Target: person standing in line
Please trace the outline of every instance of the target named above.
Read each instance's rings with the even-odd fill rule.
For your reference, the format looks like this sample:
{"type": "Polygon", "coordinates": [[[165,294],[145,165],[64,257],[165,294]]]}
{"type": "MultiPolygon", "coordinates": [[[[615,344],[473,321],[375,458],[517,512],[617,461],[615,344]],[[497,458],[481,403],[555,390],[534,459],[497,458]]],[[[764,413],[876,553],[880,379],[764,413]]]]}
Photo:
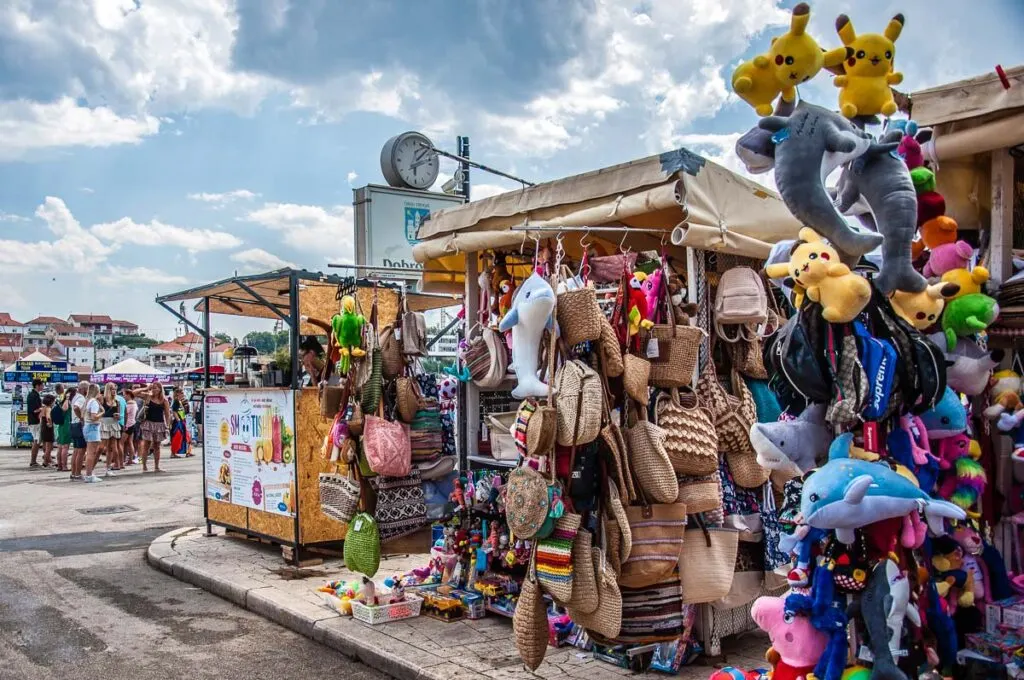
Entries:
{"type": "Polygon", "coordinates": [[[70,481],[82,481],[82,468],[84,463],[87,445],[84,436],[84,426],[87,402],[86,396],[90,386],[88,382],[82,380],[78,385],[77,390],[73,390],[70,402],[71,420],[71,436],[73,451],[70,468],[70,481]]]}
{"type": "Polygon", "coordinates": [[[70,424],[70,400],[76,389],[72,388],[66,393],[63,384],[58,384],[55,389],[56,395],[55,403],[51,408],[51,418],[55,426],[56,434],[57,458],[57,472],[68,472],[68,449],[71,443],[70,424]]]}
{"type": "Polygon", "coordinates": [[[104,388],[101,404],[103,409],[103,413],[101,421],[101,433],[102,449],[105,456],[105,470],[104,475],[109,477],[116,476],[117,464],[117,449],[120,439],[120,428],[118,422],[118,404],[116,400],[116,386],[112,383],[107,383],[104,388]]]}
{"type": "Polygon", "coordinates": [[[138,384],[133,386],[132,391],[135,396],[135,400],[137,408],[136,413],[136,426],[134,430],[133,443],[133,450],[135,454],[135,462],[138,462],[138,454],[141,449],[142,439],[141,425],[144,411],[149,391],[144,385],[138,384]]]}
{"type": "Polygon", "coordinates": [[[42,397],[42,407],[40,410],[40,440],[43,448],[44,456],[44,460],[43,467],[48,468],[52,466],[52,451],[55,440],[55,428],[51,414],[52,408],[55,402],[55,395],[47,394],[42,397]]]}
{"type": "Polygon", "coordinates": [[[125,450],[123,446],[126,417],[126,410],[127,404],[126,400],[122,395],[119,388],[115,387],[115,401],[117,402],[118,410],[117,420],[118,422],[118,438],[115,443],[116,451],[116,469],[120,471],[124,469],[125,461],[125,450]]]}
{"type": "Polygon", "coordinates": [[[32,437],[32,442],[30,464],[30,468],[38,468],[38,453],[41,441],[40,436],[41,432],[40,423],[40,412],[42,409],[42,399],[41,395],[43,388],[43,381],[35,378],[32,382],[32,388],[29,392],[26,398],[27,421],[32,437]]]}
{"type": "Polygon", "coordinates": [[[141,456],[144,473],[148,472],[147,461],[150,448],[154,453],[154,472],[162,472],[159,466],[160,458],[160,444],[167,436],[170,425],[171,415],[170,405],[164,394],[162,387],[158,382],[153,382],[150,387],[149,399],[144,410],[144,418],[142,422],[142,449],[141,456]]]}
{"type": "Polygon", "coordinates": [[[124,394],[125,407],[124,426],[121,443],[123,459],[123,463],[125,466],[134,464],[136,461],[135,434],[138,406],[132,389],[125,389],[124,394]]]}
{"type": "Polygon", "coordinates": [[[91,383],[88,388],[87,398],[88,398],[84,413],[84,420],[83,433],[87,446],[85,458],[85,474],[83,481],[89,483],[96,483],[103,480],[94,474],[102,443],[101,422],[104,416],[104,408],[101,403],[99,386],[91,383]]]}
{"type": "Polygon", "coordinates": [[[171,458],[191,457],[190,445],[191,434],[189,430],[188,422],[189,406],[182,387],[175,387],[173,394],[173,400],[171,404],[172,421],[171,426],[171,458]]]}

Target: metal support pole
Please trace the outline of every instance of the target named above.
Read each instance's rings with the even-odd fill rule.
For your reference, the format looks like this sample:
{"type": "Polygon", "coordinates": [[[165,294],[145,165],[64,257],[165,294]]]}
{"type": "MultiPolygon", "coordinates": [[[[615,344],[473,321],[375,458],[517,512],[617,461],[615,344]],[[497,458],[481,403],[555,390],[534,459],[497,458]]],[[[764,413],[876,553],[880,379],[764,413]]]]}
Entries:
{"type": "Polygon", "coordinates": [[[470,178],[470,162],[469,164],[470,151],[469,136],[457,136],[457,146],[458,154],[462,159],[460,162],[460,169],[462,181],[459,192],[467,202],[470,201],[470,189],[471,185],[470,178]]]}
{"type": "MultiPolygon", "coordinates": [[[[278,307],[264,298],[264,297],[243,282],[238,281],[237,285],[251,295],[257,301],[268,308],[280,317],[285,323],[292,324],[292,317],[294,313],[295,307],[291,305],[288,316],[282,313],[278,307]]],[[[298,285],[293,282],[292,286],[298,285]]]]}
{"type": "Polygon", "coordinates": [[[292,372],[291,388],[296,391],[299,387],[299,340],[300,324],[298,320],[299,302],[298,279],[296,272],[292,272],[289,276],[289,304],[290,312],[288,322],[291,328],[290,339],[291,373],[292,372]]]}
{"type": "Polygon", "coordinates": [[[189,327],[190,327],[201,335],[206,334],[206,330],[195,324],[178,312],[164,302],[158,300],[157,303],[163,307],[176,318],[184,323],[189,327]]]}
{"type": "Polygon", "coordinates": [[[203,312],[204,340],[204,346],[203,357],[204,365],[203,376],[204,388],[209,390],[210,384],[210,370],[211,350],[210,327],[210,311],[209,298],[204,298],[205,302],[203,312]]]}

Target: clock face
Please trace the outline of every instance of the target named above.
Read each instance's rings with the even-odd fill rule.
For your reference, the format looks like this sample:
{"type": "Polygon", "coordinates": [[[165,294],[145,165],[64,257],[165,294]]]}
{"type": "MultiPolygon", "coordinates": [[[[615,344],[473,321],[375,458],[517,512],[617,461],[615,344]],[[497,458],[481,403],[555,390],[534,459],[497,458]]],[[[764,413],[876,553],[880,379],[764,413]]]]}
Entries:
{"type": "Polygon", "coordinates": [[[432,186],[437,178],[439,170],[439,156],[433,149],[429,139],[419,133],[409,132],[390,140],[385,147],[385,154],[390,149],[390,159],[381,159],[390,162],[382,163],[382,169],[390,184],[394,185],[398,184],[411,188],[424,190],[432,186]]]}

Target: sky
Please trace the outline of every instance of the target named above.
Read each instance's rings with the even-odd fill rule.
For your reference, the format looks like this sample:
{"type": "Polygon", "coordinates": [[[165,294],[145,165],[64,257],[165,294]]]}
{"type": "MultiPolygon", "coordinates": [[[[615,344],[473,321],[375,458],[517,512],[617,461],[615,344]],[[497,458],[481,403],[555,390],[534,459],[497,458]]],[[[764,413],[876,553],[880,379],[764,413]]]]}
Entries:
{"type": "MultiPolygon", "coordinates": [[[[685,146],[736,171],[743,171],[732,149],[739,135],[756,123],[756,115],[729,90],[730,73],[740,61],[767,50],[771,36],[787,30],[791,0],[379,0],[358,3],[326,0],[5,0],[0,8],[0,307],[23,321],[38,315],[103,314],[136,321],[148,335],[165,339],[175,334],[176,321],[153,302],[155,296],[231,276],[289,265],[324,271],[328,262],[353,262],[352,188],[382,181],[379,149],[390,136],[409,130],[423,131],[440,147],[454,151],[456,134],[469,135],[474,159],[537,183],[685,146]]],[[[880,32],[897,11],[906,15],[906,27],[896,44],[903,91],[912,91],[1024,63],[1022,0],[821,0],[812,3],[811,32],[824,47],[839,46],[834,17],[848,12],[858,32],[880,32]]],[[[800,90],[809,101],[836,107],[836,90],[824,73],[800,90]]],[[[509,181],[473,172],[474,200],[518,187],[509,181]]],[[[214,325],[237,335],[260,323],[215,316],[214,325]]],[[[443,160],[438,187],[455,169],[443,160]]]]}

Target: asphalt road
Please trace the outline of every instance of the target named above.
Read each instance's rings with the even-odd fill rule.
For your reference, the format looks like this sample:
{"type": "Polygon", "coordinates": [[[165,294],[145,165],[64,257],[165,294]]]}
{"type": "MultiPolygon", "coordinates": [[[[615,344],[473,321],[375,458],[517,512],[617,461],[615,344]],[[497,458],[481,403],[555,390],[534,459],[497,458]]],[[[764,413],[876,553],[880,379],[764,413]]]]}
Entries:
{"type": "Polygon", "coordinates": [[[166,461],[163,475],[145,474],[135,470],[98,484],[71,483],[63,473],[27,469],[28,451],[0,449],[0,679],[120,680],[229,679],[316,680],[340,676],[350,680],[385,678],[378,672],[146,565],[143,552],[154,537],[174,528],[202,523],[201,458],[166,461]]]}

